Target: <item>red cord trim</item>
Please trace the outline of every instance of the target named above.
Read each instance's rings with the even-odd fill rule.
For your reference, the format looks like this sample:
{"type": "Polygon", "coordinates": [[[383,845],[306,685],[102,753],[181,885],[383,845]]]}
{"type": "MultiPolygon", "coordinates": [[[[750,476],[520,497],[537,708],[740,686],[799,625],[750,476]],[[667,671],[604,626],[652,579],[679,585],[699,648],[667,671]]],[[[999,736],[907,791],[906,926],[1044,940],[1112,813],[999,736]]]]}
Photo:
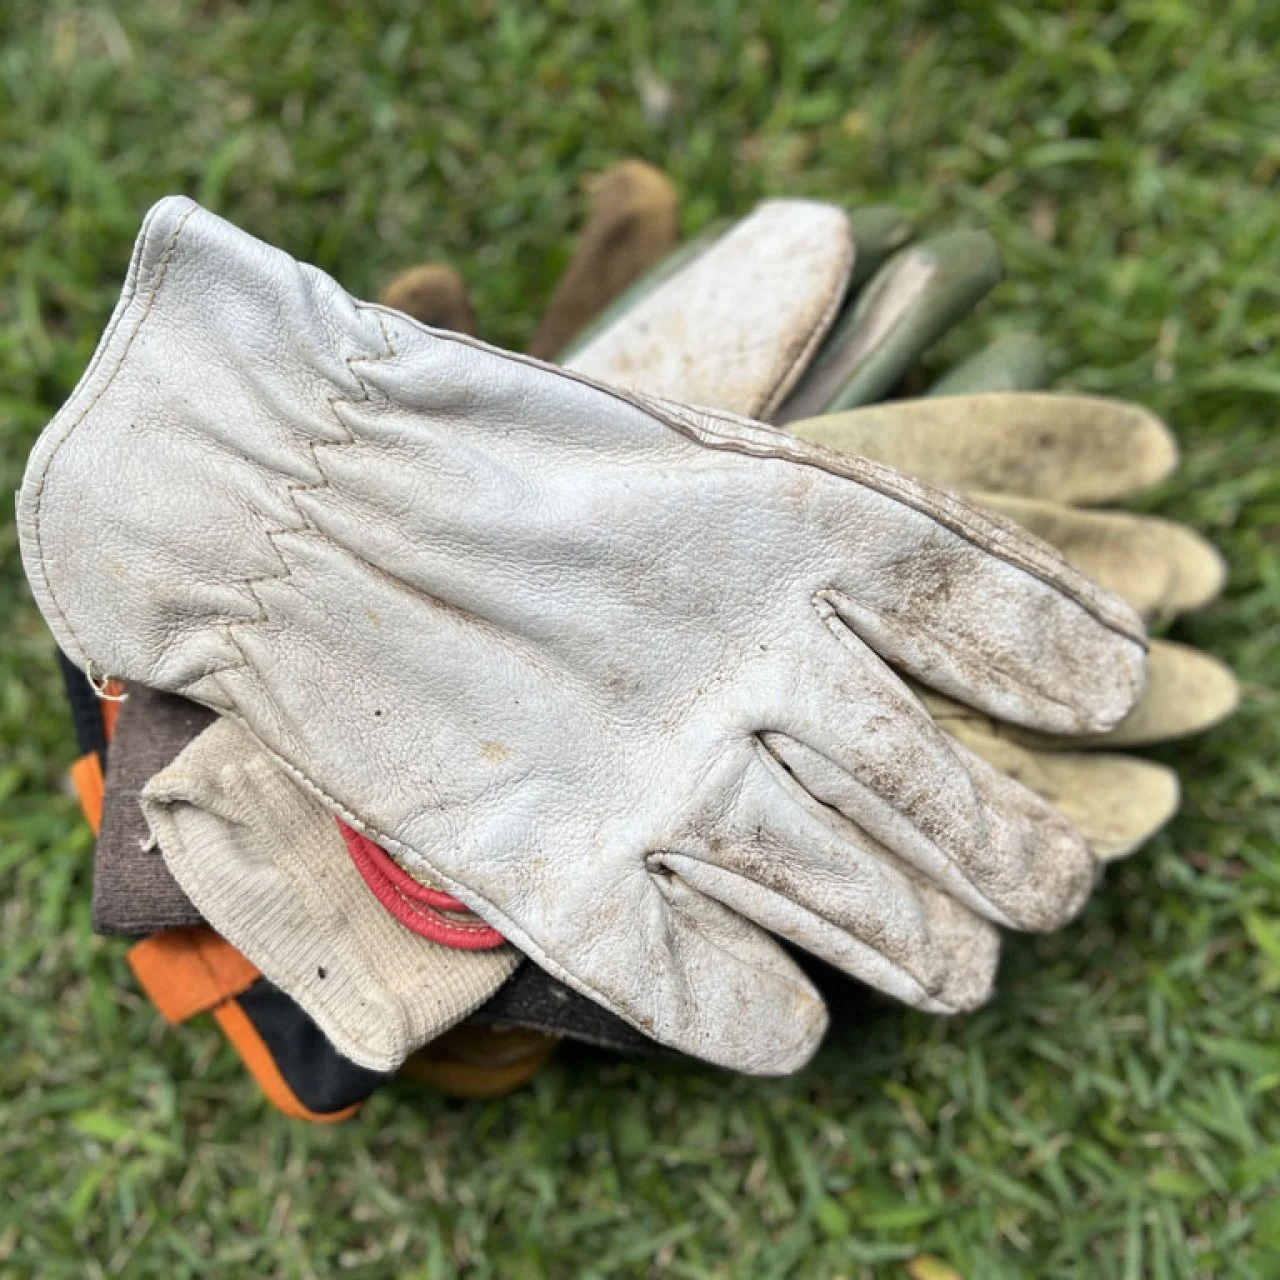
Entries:
{"type": "Polygon", "coordinates": [[[396,864],[384,850],[338,818],[338,826],[354,865],[374,895],[396,920],[413,932],[443,946],[463,950],[490,950],[506,944],[504,936],[481,920],[456,898],[441,890],[422,885],[396,864]]]}

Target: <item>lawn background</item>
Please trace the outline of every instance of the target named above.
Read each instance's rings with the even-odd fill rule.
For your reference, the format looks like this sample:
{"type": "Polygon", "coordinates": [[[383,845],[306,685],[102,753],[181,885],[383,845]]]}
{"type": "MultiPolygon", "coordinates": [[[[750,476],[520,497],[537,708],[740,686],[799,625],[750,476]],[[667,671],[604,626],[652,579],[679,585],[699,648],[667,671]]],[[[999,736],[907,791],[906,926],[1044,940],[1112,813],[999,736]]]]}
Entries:
{"type": "Polygon", "coordinates": [[[182,190],[370,297],[395,268],[436,256],[462,269],[489,339],[519,346],[568,256],[585,174],[632,153],[666,165],[683,191],[686,232],[770,193],[902,202],[928,227],[984,225],[1007,247],[1008,279],[953,350],[1015,323],[1038,323],[1051,339],[1062,385],[1135,397],[1168,416],[1184,445],[1185,467],[1146,506],[1191,521],[1224,548],[1233,566],[1226,599],[1174,633],[1228,657],[1246,685],[1247,703],[1229,726],[1161,756],[1181,768],[1187,796],[1178,822],[1109,876],[1081,921],[1057,938],[1009,943],[996,1002],[951,1023],[894,1010],[835,1039],[800,1078],[761,1084],[698,1068],[569,1055],[512,1099],[476,1106],[388,1090],[347,1126],[310,1129],[271,1112],[208,1022],[166,1031],[129,981],[121,943],[93,938],[89,928],[90,839],[62,782],[74,745],[49,642],[23,582],[10,515],[0,534],[0,1276],[903,1276],[917,1252],[944,1258],[963,1278],[1280,1275],[1280,796],[1276,743],[1280,620],[1280,4],[1134,0],[1115,5],[706,3],[626,4],[161,0],[86,6],[7,0],[0,7],[0,489],[15,489],[29,444],[79,376],[113,304],[142,213],[159,195],[182,190]]]}

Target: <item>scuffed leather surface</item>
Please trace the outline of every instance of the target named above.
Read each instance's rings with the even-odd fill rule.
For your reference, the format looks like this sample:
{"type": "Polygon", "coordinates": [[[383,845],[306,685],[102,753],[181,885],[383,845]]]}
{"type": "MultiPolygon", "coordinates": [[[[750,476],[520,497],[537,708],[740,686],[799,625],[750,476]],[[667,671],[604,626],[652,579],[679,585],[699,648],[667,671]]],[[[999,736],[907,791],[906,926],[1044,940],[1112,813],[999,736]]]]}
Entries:
{"type": "Polygon", "coordinates": [[[760,424],[622,393],[350,299],[333,281],[178,198],[148,216],[120,305],[84,380],[35,447],[19,500],[19,526],[27,574],[56,639],[81,667],[181,693],[241,721],[333,811],[435,878],[556,975],[667,1044],[748,1072],[790,1071],[813,1052],[826,1021],[817,993],[764,930],[772,930],[908,1002],[937,1011],[967,1007],[985,995],[997,948],[991,923],[1052,928],[1080,907],[1094,874],[1083,840],[1056,811],[946,738],[886,664],[987,713],[1049,733],[1101,731],[1125,715],[1140,690],[1144,642],[1138,618],[1017,528],[877,465],[790,438],[760,424]]]}
{"type": "Polygon", "coordinates": [[[848,216],[834,205],[802,200],[768,200],[627,313],[623,322],[609,327],[571,356],[567,367],[622,388],[764,418],[778,406],[804,370],[840,309],[854,257],[848,216]]]}
{"type": "Polygon", "coordinates": [[[933,483],[969,490],[1080,505],[1092,505],[1126,498],[1165,479],[1177,464],[1177,445],[1169,428],[1149,410],[1132,403],[1071,392],[992,392],[892,401],[791,422],[788,431],[812,442],[870,457],[933,483]]]}

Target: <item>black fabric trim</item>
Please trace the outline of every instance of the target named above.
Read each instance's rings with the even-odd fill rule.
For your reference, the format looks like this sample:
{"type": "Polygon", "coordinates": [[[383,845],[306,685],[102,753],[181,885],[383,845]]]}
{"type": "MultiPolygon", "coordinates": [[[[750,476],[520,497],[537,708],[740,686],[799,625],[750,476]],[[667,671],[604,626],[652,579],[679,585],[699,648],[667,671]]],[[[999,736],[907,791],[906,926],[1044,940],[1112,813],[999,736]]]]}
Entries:
{"type": "Polygon", "coordinates": [[[472,1015],[470,1020],[481,1024],[517,1026],[624,1052],[641,1053],[663,1052],[662,1047],[606,1009],[562,984],[530,961],[526,961],[486,1003],[472,1015]]]}
{"type": "Polygon", "coordinates": [[[59,647],[56,653],[71,711],[74,730],[81,756],[96,752],[105,777],[107,742],[100,701],[90,682],[83,672],[72,663],[59,647]]]}
{"type": "Polygon", "coordinates": [[[237,1000],[258,1032],[285,1080],[303,1106],[319,1114],[333,1113],[365,1100],[393,1076],[363,1068],[340,1055],[306,1012],[279,988],[263,977],[254,982],[237,1000]]]}
{"type": "MultiPolygon", "coordinates": [[[[532,962],[525,961],[491,999],[471,1016],[471,1022],[529,1028],[602,1048],[626,1053],[675,1055],[676,1051],[665,1048],[609,1011],[556,980],[532,962]]],[[[833,1025],[853,1028],[869,1020],[877,1004],[871,989],[795,947],[785,947],[820,991],[828,1005],[833,1025]]]]}

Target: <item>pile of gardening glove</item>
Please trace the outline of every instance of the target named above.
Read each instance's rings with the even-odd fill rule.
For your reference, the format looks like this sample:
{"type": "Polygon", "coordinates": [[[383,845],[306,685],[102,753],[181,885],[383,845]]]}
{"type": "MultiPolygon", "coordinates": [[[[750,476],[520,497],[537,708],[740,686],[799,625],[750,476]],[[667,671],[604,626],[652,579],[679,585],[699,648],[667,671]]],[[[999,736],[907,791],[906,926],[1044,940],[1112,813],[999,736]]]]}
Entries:
{"type": "Polygon", "coordinates": [[[373,306],[182,197],[162,200],[145,219],[117,310],[80,385],[34,446],[17,504],[23,558],[34,595],[60,648],[82,753],[71,774],[97,838],[93,910],[100,933],[133,936],[131,970],[168,1021],[210,1011],[274,1105],[312,1121],[346,1118],[397,1072],[459,1097],[495,1097],[527,1080],[565,1037],[626,1052],[674,1051],[752,1075],[795,1072],[820,1045],[837,981],[940,1015],[973,1009],[992,995],[1002,930],[1056,931],[1078,914],[1108,860],[1133,852],[1176,812],[1177,775],[1128,750],[1205,731],[1236,706],[1234,678],[1212,657],[1145,632],[1206,603],[1223,587],[1220,556],[1187,527],[1113,507],[1167,477],[1178,459],[1170,431],[1138,405],[1043,390],[1048,361],[1037,337],[1009,333],[930,382],[921,360],[998,282],[998,246],[972,230],[919,239],[901,212],[778,198],[677,248],[678,199],[663,173],[630,160],[595,178],[577,251],[525,356],[484,345],[457,273],[436,263],[404,273],[373,306]]]}

